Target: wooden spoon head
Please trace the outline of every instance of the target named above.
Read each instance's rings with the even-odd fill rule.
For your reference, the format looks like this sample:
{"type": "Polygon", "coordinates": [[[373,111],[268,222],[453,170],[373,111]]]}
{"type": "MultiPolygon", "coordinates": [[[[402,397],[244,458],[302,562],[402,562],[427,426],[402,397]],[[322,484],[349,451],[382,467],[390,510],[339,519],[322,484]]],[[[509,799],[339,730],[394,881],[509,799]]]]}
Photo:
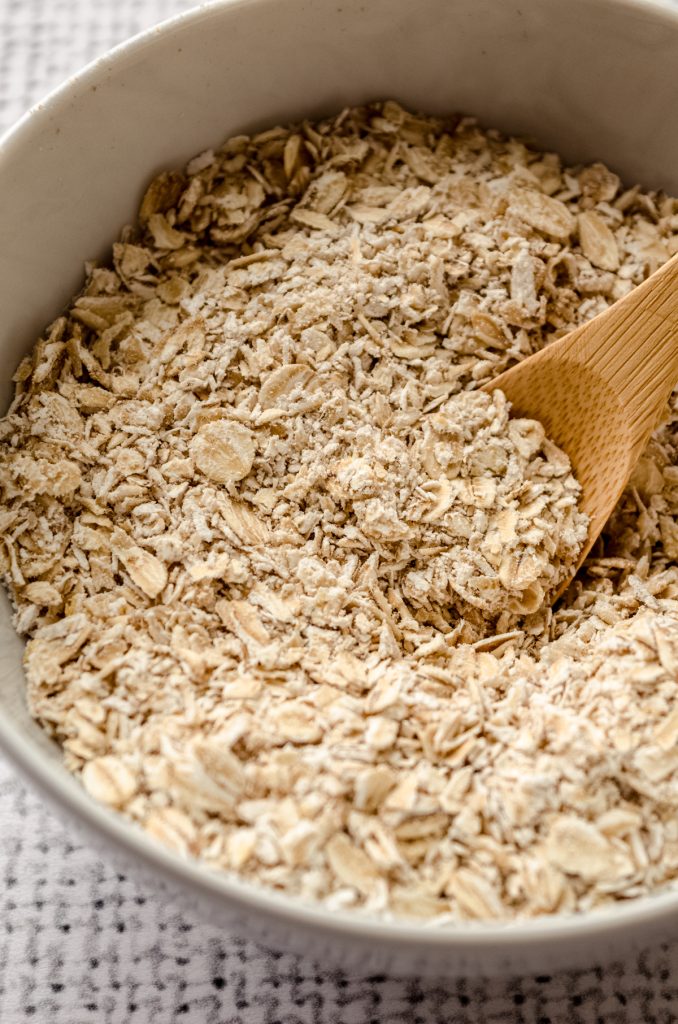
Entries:
{"type": "MultiPolygon", "coordinates": [[[[587,539],[572,575],[579,569],[614,508],[626,484],[635,459],[625,411],[616,391],[590,367],[562,358],[549,358],[549,348],[512,368],[485,386],[486,391],[501,389],[512,404],[512,416],[538,419],[543,425],[548,437],[568,455],[575,476],[582,488],[580,507],[590,518],[587,539]]],[[[559,597],[571,582],[571,578],[564,582],[555,596],[559,597]]]]}

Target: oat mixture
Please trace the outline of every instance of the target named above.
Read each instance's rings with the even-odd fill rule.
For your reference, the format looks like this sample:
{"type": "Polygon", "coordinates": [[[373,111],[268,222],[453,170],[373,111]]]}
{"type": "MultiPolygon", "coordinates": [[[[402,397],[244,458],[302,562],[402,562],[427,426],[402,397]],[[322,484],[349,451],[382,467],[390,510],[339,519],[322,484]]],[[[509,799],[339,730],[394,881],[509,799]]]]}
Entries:
{"type": "Polygon", "coordinates": [[[344,112],[332,120],[235,138],[152,182],[137,221],[114,247],[112,268],[90,266],[85,289],[18,368],[14,405],[0,426],[0,568],[15,604],[17,630],[25,636],[29,707],[91,793],[182,854],[306,899],[388,915],[450,920],[566,912],[631,897],[678,879],[678,403],[674,402],[585,568],[554,611],[547,600],[574,563],[587,529],[567,460],[534,422],[509,419],[506,400],[477,390],[483,383],[624,295],[678,249],[678,200],[636,188],[625,191],[605,166],[563,168],[559,159],[461,119],[444,121],[412,115],[392,102],[344,112]]]}

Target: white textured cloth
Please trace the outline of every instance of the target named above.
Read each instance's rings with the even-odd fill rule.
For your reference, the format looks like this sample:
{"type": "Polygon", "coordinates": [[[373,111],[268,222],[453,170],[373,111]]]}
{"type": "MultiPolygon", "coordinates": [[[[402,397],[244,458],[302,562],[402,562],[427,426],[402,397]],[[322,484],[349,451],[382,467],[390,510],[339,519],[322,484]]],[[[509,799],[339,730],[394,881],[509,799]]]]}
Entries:
{"type": "MultiPolygon", "coordinates": [[[[117,872],[90,849],[77,842],[36,796],[28,792],[9,766],[0,759],[0,1024],[253,1024],[649,1024],[678,1022],[678,945],[659,946],[630,961],[559,975],[487,983],[471,979],[445,985],[377,976],[365,978],[350,977],[330,966],[300,959],[284,951],[269,952],[176,911],[117,872]]],[[[116,43],[154,22],[192,6],[189,0],[0,0],[0,131],[71,72],[116,43]]]]}

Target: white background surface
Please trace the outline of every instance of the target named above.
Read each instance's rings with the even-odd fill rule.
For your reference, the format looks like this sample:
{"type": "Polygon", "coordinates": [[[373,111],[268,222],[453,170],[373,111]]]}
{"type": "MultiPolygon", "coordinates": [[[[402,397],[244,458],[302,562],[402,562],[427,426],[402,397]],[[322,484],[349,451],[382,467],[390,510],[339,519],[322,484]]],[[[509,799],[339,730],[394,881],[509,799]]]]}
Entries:
{"type": "MultiPolygon", "coordinates": [[[[473,980],[445,985],[380,977],[351,978],[327,965],[303,961],[288,954],[267,952],[182,914],[136,886],[72,836],[0,759],[0,1024],[156,1024],[459,1024],[670,1024],[678,1020],[678,924],[676,945],[654,948],[628,962],[595,966],[584,972],[492,983],[473,980]]],[[[121,40],[170,15],[193,6],[188,0],[0,0],[0,132],[70,73],[121,40]]]]}

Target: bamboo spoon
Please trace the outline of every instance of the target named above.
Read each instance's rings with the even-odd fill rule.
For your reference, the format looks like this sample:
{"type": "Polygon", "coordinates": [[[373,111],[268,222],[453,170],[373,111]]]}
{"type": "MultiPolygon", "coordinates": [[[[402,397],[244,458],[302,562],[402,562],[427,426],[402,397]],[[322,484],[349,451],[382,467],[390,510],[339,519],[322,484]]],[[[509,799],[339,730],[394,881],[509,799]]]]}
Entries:
{"type": "MultiPolygon", "coordinates": [[[[537,419],[543,424],[548,437],[566,452],[582,489],[580,507],[590,518],[588,536],[574,572],[579,569],[614,508],[652,432],[661,417],[678,378],[678,254],[643,283],[604,312],[497,377],[484,390],[501,389],[512,404],[512,414],[537,419]]],[[[569,586],[570,578],[561,585],[556,598],[569,586]]]]}

